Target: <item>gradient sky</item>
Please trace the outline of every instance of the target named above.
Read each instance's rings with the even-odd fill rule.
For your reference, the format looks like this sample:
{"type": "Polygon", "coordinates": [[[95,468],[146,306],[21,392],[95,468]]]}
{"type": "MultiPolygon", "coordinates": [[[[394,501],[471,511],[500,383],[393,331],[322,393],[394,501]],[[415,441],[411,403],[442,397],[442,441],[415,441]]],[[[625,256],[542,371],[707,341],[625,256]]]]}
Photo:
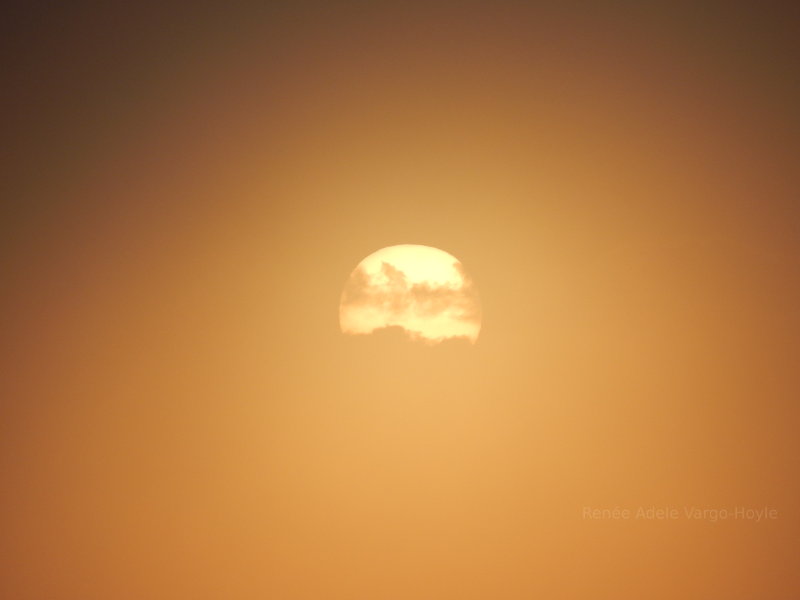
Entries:
{"type": "Polygon", "coordinates": [[[17,6],[4,14],[2,207],[0,237],[2,373],[0,377],[0,597],[22,599],[290,599],[785,598],[800,596],[799,546],[800,220],[797,191],[800,13],[779,3],[528,3],[506,2],[187,4],[164,2],[157,7],[17,6]],[[477,345],[414,346],[390,329],[371,339],[348,338],[338,331],[339,297],[354,264],[381,247],[406,243],[440,247],[466,264],[481,294],[482,328],[477,345]],[[772,507],[779,512],[774,521],[589,521],[581,516],[583,507],[772,507]]]}

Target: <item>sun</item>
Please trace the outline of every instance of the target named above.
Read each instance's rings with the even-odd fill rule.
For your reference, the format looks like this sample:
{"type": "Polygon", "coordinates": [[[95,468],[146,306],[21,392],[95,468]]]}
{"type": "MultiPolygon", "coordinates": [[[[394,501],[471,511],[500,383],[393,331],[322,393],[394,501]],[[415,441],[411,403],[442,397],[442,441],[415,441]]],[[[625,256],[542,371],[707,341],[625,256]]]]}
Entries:
{"type": "Polygon", "coordinates": [[[454,256],[437,248],[421,245],[404,244],[385,247],[364,258],[351,274],[342,292],[339,313],[340,326],[343,333],[353,335],[367,335],[378,329],[390,327],[401,327],[411,339],[433,344],[454,338],[463,338],[474,344],[477,340],[481,326],[481,308],[477,289],[462,265],[454,256]]]}

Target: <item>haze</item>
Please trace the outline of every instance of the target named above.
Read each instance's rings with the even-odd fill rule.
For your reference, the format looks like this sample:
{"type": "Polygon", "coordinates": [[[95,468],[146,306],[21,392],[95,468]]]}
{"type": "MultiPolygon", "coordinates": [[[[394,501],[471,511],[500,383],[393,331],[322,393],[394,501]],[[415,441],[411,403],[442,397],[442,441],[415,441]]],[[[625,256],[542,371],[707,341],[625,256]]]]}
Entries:
{"type": "Polygon", "coordinates": [[[797,192],[797,10],[749,3],[562,5],[544,8],[528,3],[268,3],[268,7],[168,3],[155,7],[19,7],[4,19],[10,68],[5,74],[2,246],[2,373],[0,386],[0,597],[11,599],[436,599],[625,598],[727,600],[799,597],[798,380],[800,280],[797,192]],[[340,293],[357,262],[380,247],[415,242],[446,250],[465,264],[481,292],[482,326],[478,343],[413,344],[391,326],[368,338],[341,335],[338,319],[340,293]],[[583,510],[738,507],[777,509],[774,521],[586,519],[583,510]]]}

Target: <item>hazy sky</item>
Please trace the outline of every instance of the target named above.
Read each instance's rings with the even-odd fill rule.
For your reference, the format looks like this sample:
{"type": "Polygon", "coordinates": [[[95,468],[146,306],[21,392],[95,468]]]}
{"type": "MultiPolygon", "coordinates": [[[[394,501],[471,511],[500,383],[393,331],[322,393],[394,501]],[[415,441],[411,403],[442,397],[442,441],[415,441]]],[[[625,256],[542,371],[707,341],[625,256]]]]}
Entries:
{"type": "Polygon", "coordinates": [[[35,8],[22,3],[4,15],[2,207],[0,237],[2,374],[0,378],[0,597],[19,599],[290,599],[786,598],[800,595],[799,457],[800,213],[797,205],[799,10],[776,3],[438,3],[274,3],[233,6],[167,3],[158,6],[35,8]],[[481,294],[482,326],[477,344],[413,345],[392,329],[368,340],[339,333],[339,298],[354,265],[375,250],[397,243],[438,247],[463,261],[481,294]],[[764,508],[778,510],[775,520],[689,519],[684,509],[764,508]],[[583,510],[676,507],[678,519],[586,519],[583,510]]]}

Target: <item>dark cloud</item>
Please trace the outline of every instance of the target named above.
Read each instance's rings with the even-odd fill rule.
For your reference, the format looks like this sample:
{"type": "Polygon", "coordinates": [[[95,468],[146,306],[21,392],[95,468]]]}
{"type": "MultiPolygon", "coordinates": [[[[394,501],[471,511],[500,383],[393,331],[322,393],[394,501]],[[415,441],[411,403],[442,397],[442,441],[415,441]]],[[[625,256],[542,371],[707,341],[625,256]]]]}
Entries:
{"type": "Polygon", "coordinates": [[[370,283],[369,276],[360,265],[351,274],[344,288],[341,301],[343,305],[359,305],[369,303],[370,299],[370,283]]]}
{"type": "Polygon", "coordinates": [[[434,316],[455,307],[457,315],[464,320],[472,320],[476,321],[480,319],[479,301],[474,287],[468,286],[458,289],[454,289],[444,286],[432,286],[426,283],[414,284],[409,291],[409,295],[416,306],[416,310],[420,315],[429,316],[434,316]]]}
{"type": "MultiPolygon", "coordinates": [[[[349,343],[355,346],[363,346],[373,349],[382,345],[386,347],[392,347],[393,345],[411,343],[415,346],[426,348],[434,347],[428,340],[418,332],[411,331],[399,325],[388,326],[376,328],[369,333],[349,335],[349,343]]],[[[468,336],[453,336],[437,341],[436,347],[451,348],[457,349],[461,348],[467,349],[473,346],[468,336]]]]}
{"type": "Polygon", "coordinates": [[[462,288],[456,289],[446,286],[436,286],[426,282],[409,285],[408,279],[404,272],[388,263],[383,261],[381,271],[387,282],[376,286],[362,267],[356,268],[345,286],[342,297],[342,303],[344,307],[365,306],[379,307],[392,314],[403,314],[412,309],[420,316],[433,317],[448,311],[460,320],[476,322],[480,321],[480,302],[477,290],[461,264],[457,262],[453,264],[463,278],[464,282],[462,288]]]}

